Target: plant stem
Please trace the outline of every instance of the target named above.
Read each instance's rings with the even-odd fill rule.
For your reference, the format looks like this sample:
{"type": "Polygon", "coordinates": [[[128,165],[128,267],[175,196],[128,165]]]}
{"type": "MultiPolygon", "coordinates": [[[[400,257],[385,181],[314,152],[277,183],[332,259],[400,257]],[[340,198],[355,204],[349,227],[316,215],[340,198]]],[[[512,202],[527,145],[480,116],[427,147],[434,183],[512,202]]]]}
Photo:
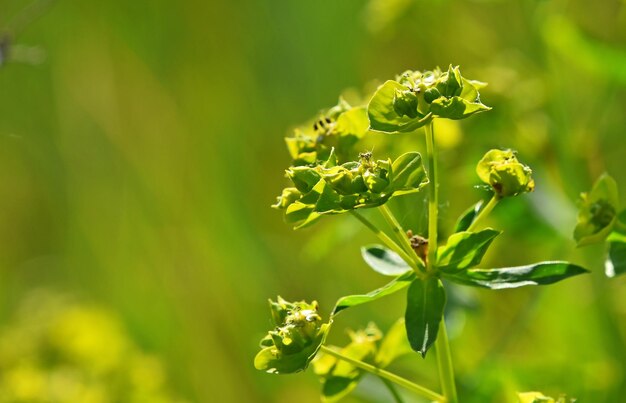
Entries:
{"type": "Polygon", "coordinates": [[[496,205],[501,198],[496,195],[494,195],[486,205],[480,210],[478,214],[474,219],[470,226],[468,227],[467,231],[470,232],[476,229],[478,221],[479,222],[490,213],[496,205]]]}
{"type": "Polygon", "coordinates": [[[615,219],[615,228],[616,228],[622,231],[626,231],[626,224],[622,223],[618,218],[616,221],[615,219]]]}
{"type": "Polygon", "coordinates": [[[446,403],[456,403],[458,402],[453,368],[445,322],[443,316],[439,328],[438,336],[435,342],[440,379],[442,386],[443,393],[446,398],[446,403]]]}
{"type": "Polygon", "coordinates": [[[428,223],[428,244],[427,271],[433,271],[436,263],[437,239],[438,203],[438,186],[437,177],[436,154],[434,139],[434,134],[433,119],[425,126],[428,164],[429,190],[428,223]]]}
{"type": "Polygon", "coordinates": [[[386,234],[378,228],[358,212],[352,210],[351,212],[353,216],[354,216],[377,236],[387,247],[391,249],[395,252],[412,268],[419,274],[420,276],[421,272],[419,268],[414,259],[413,259],[395,242],[386,234]]]}
{"type": "Polygon", "coordinates": [[[381,380],[385,385],[393,397],[395,402],[398,403],[404,403],[404,402],[401,396],[398,392],[393,384],[393,383],[386,379],[378,377],[381,379],[381,380]]]}
{"type": "MultiPolygon", "coordinates": [[[[436,263],[438,220],[438,183],[433,119],[425,126],[428,163],[429,189],[428,241],[427,272],[435,272],[436,268],[436,263]]],[[[441,385],[447,403],[457,403],[457,397],[454,374],[445,321],[442,315],[437,338],[435,344],[441,385]]]]}
{"type": "Polygon", "coordinates": [[[321,346],[319,350],[336,358],[351,364],[356,367],[401,386],[416,393],[426,398],[440,402],[444,402],[446,401],[444,397],[420,385],[414,383],[406,379],[387,371],[370,364],[351,358],[325,346],[321,346]]]}
{"type": "Polygon", "coordinates": [[[379,209],[385,219],[392,228],[401,245],[408,254],[415,260],[422,271],[425,269],[424,263],[414,250],[406,233],[396,218],[391,211],[386,205],[381,205],[379,209]]]}

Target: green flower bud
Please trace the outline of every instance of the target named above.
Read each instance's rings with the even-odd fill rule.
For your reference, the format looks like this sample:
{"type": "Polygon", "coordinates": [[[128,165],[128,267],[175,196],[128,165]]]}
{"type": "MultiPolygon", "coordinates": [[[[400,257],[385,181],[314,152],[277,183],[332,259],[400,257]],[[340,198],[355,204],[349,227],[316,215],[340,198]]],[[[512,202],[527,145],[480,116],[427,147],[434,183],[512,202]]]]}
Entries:
{"type": "Polygon", "coordinates": [[[462,79],[460,72],[459,67],[452,67],[450,64],[448,72],[444,73],[440,78],[436,86],[439,91],[443,96],[450,97],[457,96],[461,94],[463,88],[463,84],[462,79]]]}
{"type": "Polygon", "coordinates": [[[393,102],[393,107],[396,113],[400,116],[407,116],[410,118],[416,118],[418,115],[418,97],[413,91],[409,90],[402,91],[396,90],[394,95],[393,102]]]}
{"type": "Polygon", "coordinates": [[[318,312],[318,305],[316,301],[309,303],[303,301],[290,303],[279,297],[275,302],[270,300],[270,307],[275,329],[270,331],[260,342],[262,349],[255,358],[255,367],[260,370],[264,370],[271,373],[290,373],[304,370],[315,355],[325,337],[329,324],[324,324],[318,312]]]}
{"type": "Polygon", "coordinates": [[[476,172],[481,180],[491,186],[496,194],[500,197],[514,196],[526,192],[530,192],[534,190],[534,181],[531,176],[532,170],[527,166],[519,162],[514,152],[510,150],[489,150],[477,165],[476,172]]]}
{"type": "Polygon", "coordinates": [[[424,97],[425,101],[429,104],[433,102],[436,99],[440,98],[441,94],[437,88],[428,88],[424,93],[424,97]]]}

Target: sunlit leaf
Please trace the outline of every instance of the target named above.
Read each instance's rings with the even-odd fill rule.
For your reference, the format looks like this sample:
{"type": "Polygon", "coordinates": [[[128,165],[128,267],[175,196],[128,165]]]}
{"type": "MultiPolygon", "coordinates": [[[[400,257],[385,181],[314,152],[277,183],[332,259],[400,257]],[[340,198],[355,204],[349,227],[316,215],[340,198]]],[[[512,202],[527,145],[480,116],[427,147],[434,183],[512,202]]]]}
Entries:
{"type": "Polygon", "coordinates": [[[408,339],[412,349],[421,354],[423,358],[436,339],[445,306],[446,298],[445,291],[440,280],[434,277],[430,277],[426,279],[415,279],[409,287],[407,294],[407,303],[405,315],[405,325],[408,339]]]}
{"type": "Polygon", "coordinates": [[[387,276],[397,276],[407,272],[407,271],[411,270],[410,266],[394,252],[380,245],[369,245],[361,248],[361,253],[364,260],[369,266],[377,272],[387,276]]]}
{"type": "Polygon", "coordinates": [[[568,262],[556,261],[547,261],[524,266],[490,269],[471,269],[453,274],[442,273],[445,278],[461,284],[492,289],[501,289],[516,288],[531,285],[545,285],[554,283],[568,278],[574,276],[588,272],[587,270],[577,265],[568,262]]]}
{"type": "Polygon", "coordinates": [[[449,237],[446,244],[438,248],[437,253],[437,268],[442,271],[453,273],[462,270],[478,265],[494,239],[502,232],[488,228],[475,233],[471,232],[459,232],[454,234],[449,237]]]}
{"type": "Polygon", "coordinates": [[[366,294],[346,296],[339,299],[333,311],[334,316],[345,309],[367,303],[371,302],[386,296],[390,295],[407,287],[415,277],[415,272],[411,271],[399,276],[384,286],[366,294]]]}

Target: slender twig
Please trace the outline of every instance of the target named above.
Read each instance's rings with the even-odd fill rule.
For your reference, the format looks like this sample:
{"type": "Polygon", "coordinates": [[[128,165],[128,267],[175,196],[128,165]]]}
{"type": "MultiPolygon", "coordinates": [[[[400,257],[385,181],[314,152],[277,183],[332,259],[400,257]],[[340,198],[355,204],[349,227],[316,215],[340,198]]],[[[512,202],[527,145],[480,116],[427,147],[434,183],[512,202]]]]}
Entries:
{"type": "Polygon", "coordinates": [[[393,396],[395,402],[398,403],[404,403],[404,401],[392,382],[384,378],[379,377],[379,378],[384,384],[387,388],[392,396],[393,396]]]}
{"type": "Polygon", "coordinates": [[[385,245],[396,253],[419,275],[423,274],[422,273],[415,260],[410,257],[404,250],[385,233],[373,224],[362,215],[352,209],[351,213],[355,217],[363,224],[375,234],[385,245]]]}
{"type": "Polygon", "coordinates": [[[449,403],[457,403],[458,399],[456,390],[454,373],[445,322],[443,317],[442,317],[437,338],[435,342],[435,345],[440,378],[444,395],[449,403]]]}
{"type": "Polygon", "coordinates": [[[426,398],[439,402],[446,402],[445,397],[427,388],[410,381],[397,375],[367,363],[346,356],[326,346],[321,346],[320,351],[351,364],[356,367],[373,374],[383,379],[387,380],[414,392],[426,398]]]}
{"type": "Polygon", "coordinates": [[[397,219],[391,211],[386,205],[379,206],[379,210],[396,235],[396,237],[400,242],[400,244],[409,255],[415,260],[422,271],[426,270],[425,269],[425,265],[422,259],[418,256],[416,252],[411,245],[410,241],[406,233],[397,219]]]}
{"type": "MultiPolygon", "coordinates": [[[[436,153],[433,122],[432,120],[425,126],[428,161],[429,191],[428,243],[427,271],[432,272],[436,271],[437,234],[438,218],[438,188],[436,158],[436,153]]],[[[443,393],[448,403],[457,403],[458,400],[456,391],[455,380],[445,322],[442,315],[437,338],[435,344],[440,377],[443,393]]]]}
{"type": "Polygon", "coordinates": [[[469,233],[477,228],[479,222],[491,212],[501,198],[495,194],[486,205],[480,210],[478,214],[474,219],[470,226],[466,229],[469,233]]]}
{"type": "Polygon", "coordinates": [[[429,193],[428,212],[429,210],[428,221],[428,248],[427,271],[434,271],[436,261],[437,241],[438,209],[438,186],[437,177],[436,154],[434,139],[434,134],[433,121],[431,120],[425,127],[426,134],[427,154],[428,161],[429,193]]]}

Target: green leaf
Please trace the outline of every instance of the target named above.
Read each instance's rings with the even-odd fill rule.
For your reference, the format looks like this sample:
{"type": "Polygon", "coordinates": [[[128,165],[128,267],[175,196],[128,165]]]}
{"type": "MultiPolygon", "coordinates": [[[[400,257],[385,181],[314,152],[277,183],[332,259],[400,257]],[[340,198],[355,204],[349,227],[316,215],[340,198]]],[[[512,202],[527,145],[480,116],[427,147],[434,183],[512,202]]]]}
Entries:
{"type": "Polygon", "coordinates": [[[609,242],[609,253],[607,261],[605,263],[605,274],[610,278],[626,273],[626,242],[609,242]]]}
{"type": "Polygon", "coordinates": [[[390,186],[388,191],[403,191],[416,189],[420,189],[428,183],[428,179],[424,168],[421,155],[417,152],[407,152],[396,159],[392,165],[392,177],[390,186]]]}
{"type": "Polygon", "coordinates": [[[380,245],[369,245],[361,248],[361,253],[364,260],[372,269],[381,274],[388,276],[397,276],[407,272],[412,268],[394,252],[380,245]]]}
{"type": "Polygon", "coordinates": [[[585,269],[569,262],[557,261],[547,261],[524,266],[490,269],[469,269],[465,271],[454,274],[443,273],[444,277],[449,280],[461,284],[492,289],[501,289],[516,288],[531,285],[545,285],[554,283],[570,277],[589,272],[585,269]]]}
{"type": "Polygon", "coordinates": [[[401,92],[410,91],[411,89],[395,81],[389,80],[379,87],[373,96],[368,106],[368,114],[371,130],[390,133],[399,132],[408,132],[413,131],[427,123],[430,117],[417,113],[415,118],[411,118],[405,115],[400,115],[394,107],[394,102],[396,99],[396,93],[401,92]]]}
{"type": "Polygon", "coordinates": [[[501,232],[488,228],[475,233],[471,232],[459,232],[454,234],[449,237],[446,245],[439,247],[437,251],[437,268],[442,271],[452,273],[473,267],[479,264],[492,242],[501,232]]]}
{"type": "Polygon", "coordinates": [[[472,206],[463,213],[458,219],[455,225],[454,232],[458,232],[465,231],[469,228],[477,216],[483,206],[484,202],[481,200],[472,206]]]}
{"type": "Polygon", "coordinates": [[[378,367],[385,368],[398,357],[411,353],[412,351],[411,347],[408,341],[407,336],[404,318],[401,318],[388,330],[381,343],[374,361],[375,361],[378,367]]]}
{"type": "Polygon", "coordinates": [[[408,286],[415,277],[415,273],[412,271],[399,276],[384,286],[366,294],[360,295],[353,295],[340,298],[337,302],[333,311],[333,316],[348,308],[371,302],[394,293],[408,286]]]}
{"type": "Polygon", "coordinates": [[[617,185],[615,181],[612,177],[605,173],[595,182],[590,192],[581,194],[580,206],[577,219],[577,224],[574,230],[574,237],[579,247],[595,243],[602,243],[612,231],[616,221],[617,207],[619,202],[617,185]]]}
{"type": "Polygon", "coordinates": [[[445,292],[441,280],[431,277],[424,280],[420,279],[415,279],[409,287],[407,294],[407,305],[405,315],[405,325],[408,339],[412,349],[421,354],[424,358],[431,345],[435,342],[445,306],[446,298],[445,292]]]}

